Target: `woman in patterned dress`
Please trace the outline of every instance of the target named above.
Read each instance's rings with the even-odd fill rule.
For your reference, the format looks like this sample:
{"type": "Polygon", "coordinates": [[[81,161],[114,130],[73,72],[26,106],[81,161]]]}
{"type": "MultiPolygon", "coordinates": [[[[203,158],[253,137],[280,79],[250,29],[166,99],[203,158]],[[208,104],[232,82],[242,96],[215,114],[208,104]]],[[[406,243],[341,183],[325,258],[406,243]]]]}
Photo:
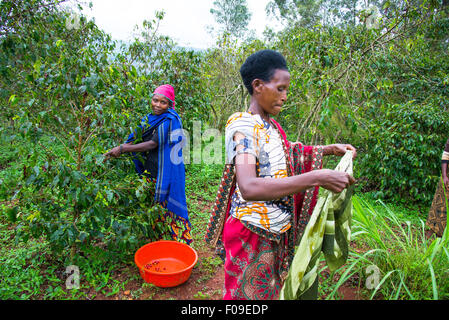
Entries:
{"type": "Polygon", "coordinates": [[[249,111],[232,114],[226,125],[226,164],[235,169],[235,182],[227,194],[218,196],[228,199],[224,217],[212,214],[206,241],[219,234],[221,239],[213,243],[223,244],[225,256],[225,286],[224,299],[277,299],[294,253],[294,247],[300,232],[313,208],[319,186],[335,192],[339,192],[355,182],[354,178],[348,174],[321,168],[322,155],[342,155],[349,149],[355,151],[352,145],[337,144],[322,146],[304,146],[300,143],[290,144],[279,124],[270,117],[279,113],[286,99],[290,81],[290,77],[284,57],[273,50],[262,50],[250,56],[241,67],[240,72],[244,83],[251,97],[249,111]],[[291,156],[300,160],[295,164],[291,160],[291,156]],[[297,216],[303,213],[303,221],[297,216]]]}

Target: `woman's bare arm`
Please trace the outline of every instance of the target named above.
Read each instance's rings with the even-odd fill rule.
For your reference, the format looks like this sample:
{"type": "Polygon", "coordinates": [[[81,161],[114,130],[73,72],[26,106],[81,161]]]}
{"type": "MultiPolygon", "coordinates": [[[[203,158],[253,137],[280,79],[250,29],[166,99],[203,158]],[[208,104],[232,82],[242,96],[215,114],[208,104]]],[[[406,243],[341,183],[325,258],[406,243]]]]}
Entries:
{"type": "MultiPolygon", "coordinates": [[[[235,161],[236,177],[242,197],[246,200],[261,201],[266,201],[278,199],[289,195],[297,193],[312,187],[320,186],[333,192],[340,192],[345,188],[354,183],[355,179],[350,175],[346,173],[327,169],[316,170],[299,175],[283,178],[263,178],[257,177],[256,170],[256,160],[254,156],[248,153],[236,154],[235,161]]],[[[237,132],[235,139],[238,141],[243,137],[237,132]]],[[[244,149],[243,145],[237,145],[237,151],[244,149]]]]}
{"type": "MultiPolygon", "coordinates": [[[[353,159],[355,159],[357,154],[355,147],[349,144],[332,144],[328,145],[324,145],[323,148],[323,154],[324,156],[331,155],[342,156],[347,152],[345,151],[349,150],[353,151],[353,159]]],[[[290,142],[292,146],[296,146],[294,145],[301,143],[299,142],[290,142]]]]}
{"type": "Polygon", "coordinates": [[[128,152],[142,152],[154,149],[158,147],[158,143],[154,141],[150,140],[151,141],[148,141],[136,144],[129,143],[125,144],[123,144],[120,146],[115,147],[105,154],[106,157],[113,156],[111,157],[116,157],[120,156],[121,153],[128,152]]]}
{"type": "Polygon", "coordinates": [[[130,144],[132,143],[124,144],[122,146],[122,152],[142,152],[150,150],[157,148],[158,144],[158,143],[152,140],[148,141],[136,144],[130,144]]]}

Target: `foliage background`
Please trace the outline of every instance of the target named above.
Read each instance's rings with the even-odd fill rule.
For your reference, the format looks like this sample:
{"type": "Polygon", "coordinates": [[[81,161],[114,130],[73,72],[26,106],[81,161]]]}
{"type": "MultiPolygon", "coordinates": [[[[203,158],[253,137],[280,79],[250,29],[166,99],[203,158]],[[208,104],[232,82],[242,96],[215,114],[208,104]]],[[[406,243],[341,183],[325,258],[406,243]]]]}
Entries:
{"type": "MultiPolygon", "coordinates": [[[[92,253],[98,247],[108,247],[110,252],[132,253],[145,239],[152,239],[165,232],[162,225],[155,225],[154,220],[159,213],[157,207],[142,204],[144,200],[151,201],[147,183],[136,178],[128,160],[103,161],[102,154],[122,141],[143,115],[148,112],[150,94],[160,83],[171,83],[176,89],[176,104],[186,129],[191,130],[193,121],[201,121],[203,129],[216,128],[222,131],[229,115],[236,111],[247,110],[249,98],[241,82],[238,70],[248,55],[263,48],[279,50],[287,59],[292,78],[288,101],[278,118],[292,140],[299,140],[306,144],[351,143],[359,150],[355,175],[359,182],[359,191],[370,192],[376,197],[429,208],[440,172],[440,156],[449,131],[448,103],[449,65],[449,19],[445,1],[364,1],[362,10],[358,1],[273,1],[267,9],[285,21],[286,28],[279,32],[267,29],[263,39],[256,39],[239,29],[218,34],[215,46],[203,51],[181,48],[170,38],[159,33],[158,28],[165,12],[156,12],[154,17],[138,27],[139,35],[130,43],[118,43],[81,14],[78,29],[67,28],[75,12],[82,12],[81,6],[70,9],[61,6],[60,1],[46,0],[18,1],[7,0],[0,3],[0,124],[4,149],[0,159],[0,201],[9,204],[3,207],[10,220],[17,224],[17,239],[45,236],[55,251],[69,250],[71,259],[79,252],[92,253]],[[376,29],[367,24],[370,5],[376,5],[382,14],[376,29]],[[9,168],[9,162],[20,158],[20,167],[9,168]]],[[[187,172],[198,170],[193,166],[187,166],[187,172]]]]}

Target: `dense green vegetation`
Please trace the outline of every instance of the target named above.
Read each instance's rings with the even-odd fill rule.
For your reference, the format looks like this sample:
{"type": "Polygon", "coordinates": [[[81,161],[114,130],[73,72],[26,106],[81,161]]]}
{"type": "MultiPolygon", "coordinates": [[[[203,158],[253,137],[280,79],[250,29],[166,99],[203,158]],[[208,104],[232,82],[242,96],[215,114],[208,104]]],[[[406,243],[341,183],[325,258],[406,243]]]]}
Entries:
{"type": "MultiPolygon", "coordinates": [[[[65,292],[61,289],[62,277],[54,277],[61,265],[78,264],[88,275],[85,286],[112,293],[123,286],[110,280],[111,269],[104,269],[103,261],[112,261],[110,267],[131,263],[136,248],[164,232],[164,226],[154,224],[160,209],[153,205],[147,181],[136,179],[130,160],[123,158],[104,162],[103,154],[124,139],[142,116],[148,112],[150,94],[160,83],[170,83],[176,88],[176,104],[185,128],[192,134],[194,123],[200,121],[203,133],[210,128],[223,129],[229,114],[247,109],[248,97],[237,70],[249,54],[264,47],[281,51],[287,59],[292,77],[288,101],[278,118],[291,140],[299,140],[306,144],[351,143],[359,150],[354,169],[360,196],[369,202],[357,205],[355,243],[366,253],[353,252],[351,265],[360,267],[342,271],[344,281],[356,271],[362,275],[367,265],[374,264],[381,268],[384,287],[371,294],[375,298],[406,299],[447,298],[447,236],[437,243],[424,238],[420,219],[425,219],[440,173],[440,155],[449,131],[449,26],[448,9],[444,1],[364,1],[363,9],[354,1],[272,1],[268,10],[286,21],[286,27],[278,32],[267,29],[262,40],[245,33],[244,25],[224,19],[219,11],[224,0],[214,2],[216,15],[229,22],[217,36],[216,46],[205,50],[181,49],[172,39],[157,32],[165,13],[158,12],[138,28],[139,36],[129,43],[118,43],[81,14],[79,20],[72,13],[83,11],[81,6],[66,10],[56,0],[5,0],[0,3],[0,216],[2,298],[84,298],[86,290],[65,292]],[[372,218],[403,221],[407,226],[376,242],[368,223],[372,218]],[[386,247],[395,248],[396,232],[408,235],[398,246],[398,252],[410,252],[407,257],[389,255],[386,247]],[[383,17],[372,23],[368,4],[378,6],[383,17]],[[391,210],[377,205],[376,198],[394,204],[391,210]],[[404,268],[397,264],[399,260],[410,261],[404,268]],[[421,289],[419,283],[436,284],[421,289]],[[379,249],[379,254],[367,253],[379,249]]],[[[202,239],[222,168],[219,164],[200,164],[193,161],[186,166],[188,204],[197,247],[203,246],[202,239]]],[[[324,287],[323,295],[333,299],[338,289],[324,287]]],[[[191,160],[202,151],[190,151],[191,160]]],[[[210,141],[204,139],[200,144],[205,149],[210,141]]],[[[333,158],[326,165],[332,168],[333,158]]],[[[196,136],[190,134],[192,145],[196,136]]]]}

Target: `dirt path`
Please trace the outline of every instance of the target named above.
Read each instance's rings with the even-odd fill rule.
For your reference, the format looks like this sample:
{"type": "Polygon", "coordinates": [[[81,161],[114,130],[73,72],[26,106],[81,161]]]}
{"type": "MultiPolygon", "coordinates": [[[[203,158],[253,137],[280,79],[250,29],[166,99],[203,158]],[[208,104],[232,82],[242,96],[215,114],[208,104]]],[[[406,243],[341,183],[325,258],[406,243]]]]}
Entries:
{"type": "Polygon", "coordinates": [[[205,247],[198,250],[199,258],[198,263],[194,268],[190,277],[185,283],[179,286],[171,288],[159,288],[150,284],[146,284],[141,277],[137,268],[124,267],[123,270],[118,270],[114,278],[126,282],[123,290],[116,294],[108,297],[100,294],[96,295],[94,299],[101,300],[222,300],[222,290],[224,283],[224,274],[223,265],[210,248],[205,247]],[[133,279],[129,281],[130,273],[133,279]]]}
{"type": "MultiPolygon", "coordinates": [[[[146,284],[140,276],[137,268],[132,268],[126,267],[115,274],[115,279],[126,282],[124,289],[115,295],[108,297],[100,294],[96,295],[94,299],[103,300],[221,300],[223,295],[224,275],[223,265],[210,248],[206,247],[198,250],[199,258],[198,263],[193,270],[191,275],[187,282],[179,286],[171,288],[159,288],[150,284],[146,284]],[[134,277],[129,282],[130,274],[134,277]]],[[[358,279],[351,278],[338,289],[338,299],[343,300],[361,300],[365,299],[360,295],[360,288],[358,288],[358,279]]],[[[321,272],[325,279],[329,274],[327,269],[321,272]]],[[[337,278],[333,280],[337,282],[337,278]]]]}

